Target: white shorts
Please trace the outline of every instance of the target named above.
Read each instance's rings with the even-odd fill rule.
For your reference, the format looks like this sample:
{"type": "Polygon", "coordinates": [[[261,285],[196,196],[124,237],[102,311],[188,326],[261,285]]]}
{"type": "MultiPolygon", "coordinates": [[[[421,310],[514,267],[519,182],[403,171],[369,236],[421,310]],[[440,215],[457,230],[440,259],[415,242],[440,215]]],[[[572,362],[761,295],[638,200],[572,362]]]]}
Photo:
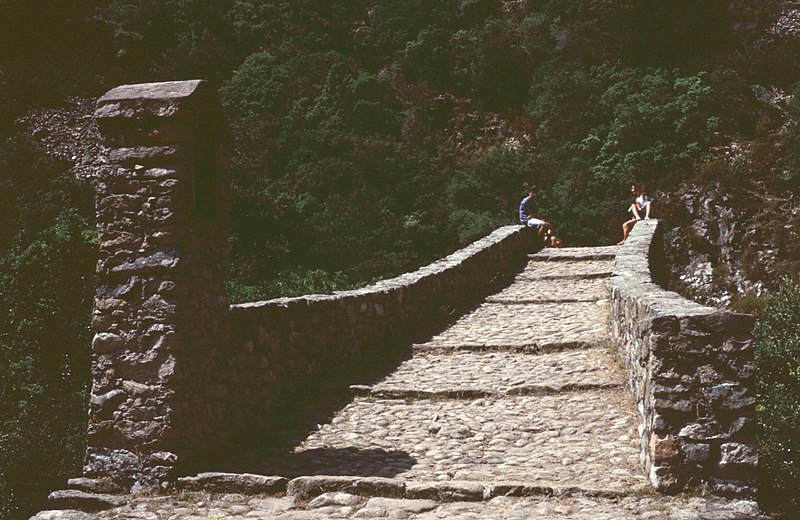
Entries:
{"type": "Polygon", "coordinates": [[[534,218],[529,218],[527,222],[527,226],[535,227],[538,228],[543,224],[547,223],[546,222],[542,220],[534,218]]]}

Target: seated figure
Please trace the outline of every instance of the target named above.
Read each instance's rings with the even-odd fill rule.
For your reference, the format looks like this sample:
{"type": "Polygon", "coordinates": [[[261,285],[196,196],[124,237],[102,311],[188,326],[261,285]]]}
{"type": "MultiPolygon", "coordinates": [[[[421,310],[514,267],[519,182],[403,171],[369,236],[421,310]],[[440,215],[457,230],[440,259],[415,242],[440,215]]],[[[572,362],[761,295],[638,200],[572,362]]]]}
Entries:
{"type": "Polygon", "coordinates": [[[551,229],[551,225],[537,214],[536,200],[537,192],[535,188],[531,187],[527,189],[528,195],[522,199],[519,209],[519,218],[522,225],[533,227],[537,232],[540,237],[544,238],[551,229]]]}
{"type": "Polygon", "coordinates": [[[622,224],[623,238],[618,244],[619,245],[624,243],[637,220],[650,219],[653,204],[655,199],[647,195],[646,187],[642,184],[638,185],[635,184],[631,186],[631,193],[636,197],[633,203],[629,206],[628,211],[631,215],[631,218],[622,224]]]}

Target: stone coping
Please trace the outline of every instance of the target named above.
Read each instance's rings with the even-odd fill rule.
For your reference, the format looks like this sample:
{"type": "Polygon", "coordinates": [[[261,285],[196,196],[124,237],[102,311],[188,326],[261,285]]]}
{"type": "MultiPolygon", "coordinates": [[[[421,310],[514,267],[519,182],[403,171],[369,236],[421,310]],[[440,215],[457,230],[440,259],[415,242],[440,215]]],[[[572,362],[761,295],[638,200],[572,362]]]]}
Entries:
{"type": "Polygon", "coordinates": [[[363,297],[373,294],[384,293],[391,290],[404,288],[413,285],[426,278],[433,277],[455,269],[465,261],[494,246],[510,238],[528,231],[524,226],[511,225],[502,227],[446,257],[424,266],[413,272],[402,274],[390,279],[382,280],[362,288],[351,290],[337,291],[331,294],[311,294],[294,297],[283,297],[262,301],[248,302],[231,305],[231,311],[259,308],[269,306],[284,306],[295,305],[305,302],[309,304],[316,302],[333,301],[354,297],[363,297]]]}
{"type": "Polygon", "coordinates": [[[676,292],[667,290],[656,284],[652,279],[650,266],[651,252],[651,246],[659,225],[659,220],[651,219],[637,222],[625,243],[618,249],[612,274],[612,290],[622,291],[628,296],[641,301],[654,316],[666,314],[680,316],[688,316],[715,313],[716,309],[702,305],[694,301],[685,298],[676,292]]]}
{"type": "Polygon", "coordinates": [[[655,283],[654,276],[663,261],[660,224],[658,220],[644,220],[636,223],[628,239],[618,250],[611,280],[611,332],[627,371],[628,387],[637,402],[640,416],[641,460],[652,485],[660,491],[675,492],[688,489],[707,490],[717,494],[743,496],[754,495],[758,456],[755,432],[755,368],[752,333],[755,317],[701,305],[655,283]]]}

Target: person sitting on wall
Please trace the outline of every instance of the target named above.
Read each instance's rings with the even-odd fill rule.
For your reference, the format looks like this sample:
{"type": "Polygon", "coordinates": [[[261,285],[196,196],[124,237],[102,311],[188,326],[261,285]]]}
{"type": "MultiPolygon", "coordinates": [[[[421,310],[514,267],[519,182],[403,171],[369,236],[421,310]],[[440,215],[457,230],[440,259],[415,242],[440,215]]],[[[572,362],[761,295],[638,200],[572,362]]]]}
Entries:
{"type": "Polygon", "coordinates": [[[528,195],[522,199],[519,209],[519,214],[520,224],[535,228],[540,238],[544,239],[552,230],[551,225],[539,216],[537,212],[536,200],[537,192],[533,186],[527,189],[528,195]]]}
{"type": "Polygon", "coordinates": [[[623,244],[626,240],[632,228],[637,221],[642,220],[649,220],[653,204],[656,199],[647,195],[646,186],[642,184],[638,185],[634,184],[631,187],[631,194],[637,197],[627,210],[631,214],[631,218],[622,224],[623,238],[617,245],[623,244]]]}

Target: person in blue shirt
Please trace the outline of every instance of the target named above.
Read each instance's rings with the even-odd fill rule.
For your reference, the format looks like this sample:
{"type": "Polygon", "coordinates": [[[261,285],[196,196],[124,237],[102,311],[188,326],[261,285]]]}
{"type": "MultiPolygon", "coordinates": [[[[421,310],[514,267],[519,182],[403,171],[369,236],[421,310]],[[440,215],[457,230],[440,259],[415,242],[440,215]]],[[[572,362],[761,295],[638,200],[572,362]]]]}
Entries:
{"type": "Polygon", "coordinates": [[[628,209],[628,212],[631,213],[631,218],[622,224],[623,238],[617,245],[623,244],[626,240],[634,224],[639,220],[649,220],[653,204],[656,199],[647,195],[646,186],[642,184],[638,185],[634,184],[631,187],[631,194],[637,197],[628,209]]]}
{"type": "Polygon", "coordinates": [[[520,224],[535,228],[539,236],[543,237],[547,234],[551,227],[548,222],[540,218],[537,212],[536,199],[537,193],[535,188],[532,187],[528,189],[528,195],[520,201],[519,214],[520,224]]]}

